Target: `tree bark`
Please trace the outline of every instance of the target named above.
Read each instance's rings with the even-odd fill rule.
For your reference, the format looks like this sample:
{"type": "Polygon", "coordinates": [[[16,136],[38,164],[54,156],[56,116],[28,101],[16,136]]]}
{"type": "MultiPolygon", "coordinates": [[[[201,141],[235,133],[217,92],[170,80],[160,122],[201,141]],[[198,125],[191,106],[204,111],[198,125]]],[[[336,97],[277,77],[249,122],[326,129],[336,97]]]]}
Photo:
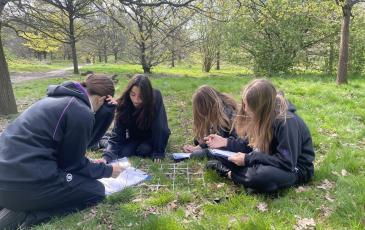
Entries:
{"type": "Polygon", "coordinates": [[[343,20],[341,30],[341,36],[340,49],[339,56],[338,69],[336,82],[338,85],[343,84],[347,84],[347,68],[348,62],[349,42],[349,30],[351,14],[351,7],[348,5],[346,5],[342,7],[343,13],[343,20]]]}
{"type": "Polygon", "coordinates": [[[74,69],[74,74],[79,74],[78,64],[76,48],[76,41],[74,31],[74,19],[72,15],[70,15],[69,18],[70,39],[70,43],[72,54],[73,63],[74,69]]]}
{"type": "Polygon", "coordinates": [[[331,75],[333,72],[334,56],[334,45],[332,41],[330,44],[329,56],[328,59],[328,64],[326,73],[331,75]]]}
{"type": "Polygon", "coordinates": [[[114,62],[117,63],[118,59],[118,52],[116,51],[114,51],[114,62]]]}
{"type": "MultiPolygon", "coordinates": [[[[17,113],[17,108],[15,99],[11,83],[9,71],[4,52],[3,47],[1,32],[2,25],[0,20],[0,115],[13,114],[17,113]]],[[[0,3],[0,16],[1,16],[6,4],[6,2],[4,3],[0,3]]]]}
{"type": "Polygon", "coordinates": [[[217,58],[216,63],[216,70],[220,70],[220,51],[217,51],[216,58],[217,58]]]}
{"type": "Polygon", "coordinates": [[[172,51],[171,62],[171,67],[175,67],[175,60],[176,58],[175,51],[172,51]]]}
{"type": "Polygon", "coordinates": [[[104,54],[104,62],[107,63],[108,61],[107,47],[108,46],[104,45],[104,50],[103,48],[104,54]]]}

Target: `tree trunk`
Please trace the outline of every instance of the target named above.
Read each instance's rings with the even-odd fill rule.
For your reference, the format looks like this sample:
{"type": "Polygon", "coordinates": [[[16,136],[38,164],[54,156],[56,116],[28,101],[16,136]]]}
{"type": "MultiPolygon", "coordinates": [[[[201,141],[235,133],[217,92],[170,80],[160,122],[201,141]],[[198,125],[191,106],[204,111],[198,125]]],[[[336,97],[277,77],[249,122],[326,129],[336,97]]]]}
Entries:
{"type": "Polygon", "coordinates": [[[98,55],[99,63],[103,62],[102,61],[102,54],[100,48],[98,51],[98,55]]]}
{"type": "MultiPolygon", "coordinates": [[[[17,108],[15,99],[11,83],[10,76],[7,63],[6,60],[2,42],[1,29],[2,25],[0,20],[0,115],[12,114],[17,113],[17,108]]],[[[0,3],[0,16],[1,16],[6,3],[7,2],[3,3],[0,3]]]]}
{"type": "Polygon", "coordinates": [[[118,59],[118,51],[115,50],[114,53],[114,62],[117,63],[118,59]]]}
{"type": "Polygon", "coordinates": [[[103,50],[104,52],[104,62],[107,63],[108,62],[107,49],[106,45],[105,45],[103,50]]]}
{"type": "Polygon", "coordinates": [[[333,71],[334,57],[334,45],[332,41],[330,44],[329,56],[328,59],[327,73],[328,74],[332,75],[333,71]]]}
{"type": "Polygon", "coordinates": [[[76,48],[76,41],[74,31],[74,20],[73,15],[69,15],[69,19],[70,25],[69,24],[70,36],[70,43],[72,54],[73,63],[74,69],[74,74],[79,74],[78,64],[76,48]]]}
{"type": "Polygon", "coordinates": [[[145,43],[143,42],[142,41],[140,46],[141,58],[141,64],[144,71],[144,73],[150,74],[151,72],[151,67],[147,62],[146,56],[145,51],[146,53],[145,43]]]}
{"type": "Polygon", "coordinates": [[[216,63],[216,70],[220,70],[220,51],[217,51],[216,58],[217,58],[216,63]]]}
{"type": "Polygon", "coordinates": [[[347,68],[348,60],[349,40],[349,31],[351,12],[351,7],[347,5],[346,5],[342,7],[343,13],[343,21],[341,29],[341,39],[339,55],[337,78],[336,83],[339,84],[347,84],[347,68]]]}
{"type": "Polygon", "coordinates": [[[204,57],[203,70],[208,73],[209,72],[210,72],[212,66],[212,62],[213,62],[212,58],[208,56],[206,56],[204,57]]]}
{"type": "Polygon", "coordinates": [[[175,58],[176,54],[175,56],[175,51],[172,51],[171,62],[171,67],[175,67],[175,62],[176,56],[175,58]]]}

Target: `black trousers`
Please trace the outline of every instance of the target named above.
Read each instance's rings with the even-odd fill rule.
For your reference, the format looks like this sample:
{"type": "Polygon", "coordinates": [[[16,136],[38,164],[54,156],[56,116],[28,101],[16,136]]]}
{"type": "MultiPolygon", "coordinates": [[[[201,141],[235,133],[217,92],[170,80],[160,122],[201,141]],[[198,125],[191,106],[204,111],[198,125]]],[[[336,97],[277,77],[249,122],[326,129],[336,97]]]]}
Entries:
{"type": "Polygon", "coordinates": [[[132,140],[127,142],[122,146],[120,155],[117,156],[120,157],[138,156],[142,157],[151,157],[152,155],[152,145],[147,141],[132,140]]]}
{"type": "Polygon", "coordinates": [[[88,207],[96,204],[105,198],[105,189],[102,183],[96,180],[76,175],[72,175],[71,179],[70,174],[60,175],[59,179],[45,183],[34,185],[23,185],[18,187],[20,188],[5,189],[0,188],[0,207],[6,208],[16,212],[27,212],[27,217],[26,221],[30,225],[36,224],[44,221],[54,216],[65,215],[88,207]]]}
{"type": "Polygon", "coordinates": [[[291,172],[280,169],[272,166],[266,165],[258,164],[248,167],[242,167],[238,166],[224,157],[216,156],[212,156],[221,162],[225,166],[231,170],[231,177],[233,181],[237,184],[242,185],[251,191],[263,193],[271,193],[281,189],[293,186],[297,184],[298,180],[298,176],[295,172],[291,172]]]}

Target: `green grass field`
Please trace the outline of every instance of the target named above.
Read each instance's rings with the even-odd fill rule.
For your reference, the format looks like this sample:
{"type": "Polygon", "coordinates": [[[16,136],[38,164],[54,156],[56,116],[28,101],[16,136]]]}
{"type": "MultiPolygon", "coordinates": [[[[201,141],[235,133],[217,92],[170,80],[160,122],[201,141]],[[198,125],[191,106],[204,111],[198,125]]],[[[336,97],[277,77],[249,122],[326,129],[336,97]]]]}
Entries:
{"type": "MultiPolygon", "coordinates": [[[[349,76],[349,85],[337,86],[333,77],[316,74],[296,74],[270,78],[279,90],[283,90],[287,98],[296,105],[298,114],[305,120],[311,130],[316,152],[315,177],[309,184],[303,187],[284,190],[274,197],[259,195],[247,195],[244,189],[204,169],[204,162],[194,161],[184,162],[180,166],[188,166],[191,171],[203,176],[204,180],[197,178],[187,181],[185,175],[179,175],[173,185],[171,179],[164,173],[169,171],[169,153],[161,166],[149,160],[133,158],[133,164],[137,167],[145,169],[149,166],[148,170],[153,177],[152,181],[148,182],[143,186],[130,188],[112,196],[97,206],[63,218],[56,218],[34,229],[287,229],[311,227],[315,224],[315,229],[365,229],[365,76],[349,76]],[[157,191],[149,185],[163,184],[157,191]]],[[[191,97],[196,88],[206,83],[223,92],[229,93],[239,100],[242,87],[253,78],[249,71],[233,67],[227,67],[220,71],[214,71],[210,74],[202,73],[198,67],[174,68],[157,68],[151,78],[154,87],[160,89],[163,94],[170,128],[172,132],[169,142],[167,152],[180,152],[183,145],[192,142],[192,118],[191,97]]],[[[48,79],[21,83],[13,85],[20,110],[24,109],[43,96],[47,85],[60,83],[66,79],[48,79]]],[[[96,72],[118,73],[117,95],[121,95],[130,75],[141,71],[138,66],[96,65],[87,68],[96,72]]],[[[101,152],[88,153],[94,157],[99,157],[101,152]]],[[[68,79],[79,80],[79,76],[68,79]]]]}

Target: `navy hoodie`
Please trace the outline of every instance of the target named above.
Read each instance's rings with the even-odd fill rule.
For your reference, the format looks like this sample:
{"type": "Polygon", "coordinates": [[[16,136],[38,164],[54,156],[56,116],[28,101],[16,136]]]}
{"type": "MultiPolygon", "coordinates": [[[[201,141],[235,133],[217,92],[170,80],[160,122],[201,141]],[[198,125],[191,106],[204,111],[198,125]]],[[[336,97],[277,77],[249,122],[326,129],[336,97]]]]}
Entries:
{"type": "Polygon", "coordinates": [[[92,138],[94,122],[94,113],[91,111],[90,104],[86,91],[79,83],[67,82],[61,85],[53,86],[48,87],[47,97],[37,102],[31,106],[25,111],[7,127],[0,137],[0,189],[10,189],[14,186],[23,186],[46,182],[57,178],[68,173],[80,175],[89,178],[96,179],[106,177],[110,177],[112,173],[112,167],[102,163],[94,163],[85,157],[86,150],[92,138]]]}
{"type": "Polygon", "coordinates": [[[122,147],[131,140],[138,140],[142,142],[146,141],[150,143],[152,147],[151,158],[164,158],[165,154],[165,150],[168,140],[170,134],[170,130],[168,126],[167,117],[164,105],[162,96],[160,91],[156,89],[153,90],[154,104],[154,115],[152,123],[150,128],[146,130],[141,130],[137,127],[136,120],[134,116],[129,120],[124,123],[116,121],[114,126],[111,138],[109,139],[108,146],[103,154],[103,158],[108,162],[110,162],[120,157],[121,153],[122,147]]]}
{"type": "Polygon", "coordinates": [[[285,122],[283,119],[278,119],[274,122],[273,129],[273,139],[271,145],[272,153],[270,154],[262,152],[256,149],[254,150],[248,146],[247,140],[238,138],[239,139],[229,138],[227,144],[227,149],[234,152],[239,152],[248,153],[245,157],[245,165],[250,167],[256,164],[270,165],[284,170],[298,173],[299,179],[299,184],[307,181],[314,175],[314,169],[313,162],[315,158],[315,155],[311,136],[308,128],[304,122],[299,116],[295,114],[296,108],[291,104],[289,104],[288,117],[285,122]]]}

